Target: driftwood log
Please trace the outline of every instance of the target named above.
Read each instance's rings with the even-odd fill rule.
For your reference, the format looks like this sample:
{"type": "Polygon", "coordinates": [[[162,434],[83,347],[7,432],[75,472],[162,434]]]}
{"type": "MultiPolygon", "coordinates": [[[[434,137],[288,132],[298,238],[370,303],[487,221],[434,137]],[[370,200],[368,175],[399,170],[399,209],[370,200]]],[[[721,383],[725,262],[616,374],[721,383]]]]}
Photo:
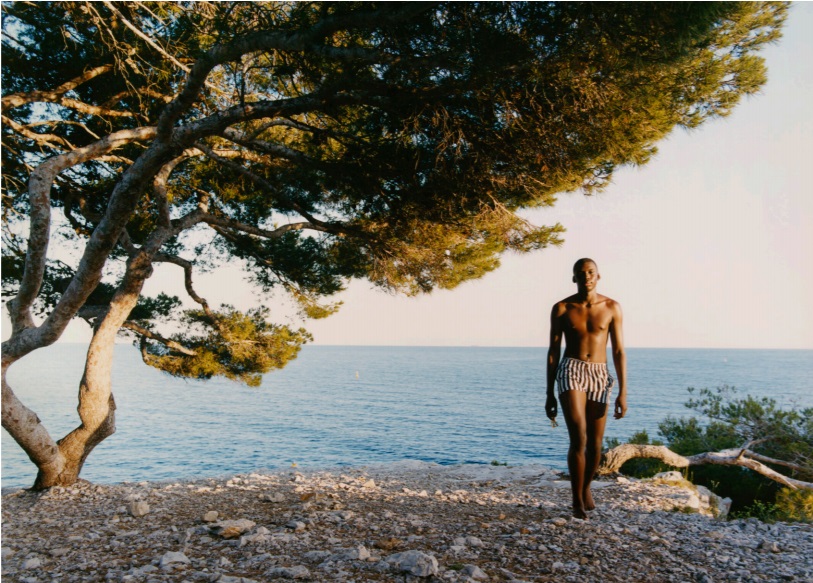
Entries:
{"type": "Polygon", "coordinates": [[[796,470],[803,471],[802,467],[782,460],[778,460],[761,455],[746,448],[738,448],[715,452],[706,452],[687,457],[674,453],[665,446],[651,445],[623,444],[605,452],[598,474],[603,475],[618,472],[623,464],[630,459],[639,458],[651,458],[660,460],[665,463],[676,468],[712,464],[745,467],[763,475],[791,489],[800,489],[813,490],[813,483],[790,478],[768,467],[765,463],[775,464],[796,470]]]}

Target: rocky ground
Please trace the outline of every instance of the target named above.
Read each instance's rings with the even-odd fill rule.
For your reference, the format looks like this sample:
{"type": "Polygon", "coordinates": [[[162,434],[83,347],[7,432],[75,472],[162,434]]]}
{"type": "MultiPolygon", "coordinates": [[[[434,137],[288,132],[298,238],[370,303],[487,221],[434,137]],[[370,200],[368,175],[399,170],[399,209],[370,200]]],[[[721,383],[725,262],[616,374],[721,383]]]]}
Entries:
{"type": "Polygon", "coordinates": [[[289,470],[191,482],[124,484],[100,487],[86,483],[37,494],[21,490],[2,497],[2,579],[11,582],[194,582],[247,583],[273,580],[334,581],[430,581],[441,582],[526,581],[622,582],[639,581],[813,581],[813,525],[764,524],[754,519],[726,521],[711,516],[726,506],[702,489],[698,492],[674,475],[646,482],[621,478],[596,483],[595,497],[599,506],[586,522],[569,517],[569,483],[543,467],[453,466],[406,462],[397,464],[328,471],[289,470]]]}

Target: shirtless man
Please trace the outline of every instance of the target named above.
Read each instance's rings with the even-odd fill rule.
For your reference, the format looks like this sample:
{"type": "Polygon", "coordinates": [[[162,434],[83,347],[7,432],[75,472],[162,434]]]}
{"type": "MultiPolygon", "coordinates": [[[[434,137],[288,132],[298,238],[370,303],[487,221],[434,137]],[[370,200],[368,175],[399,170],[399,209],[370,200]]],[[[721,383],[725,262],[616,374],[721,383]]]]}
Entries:
{"type": "Polygon", "coordinates": [[[596,263],[589,258],[577,260],[573,268],[573,280],[577,285],[578,293],[554,304],[551,315],[551,325],[547,367],[547,390],[546,413],[553,422],[557,414],[557,402],[554,392],[554,382],[558,383],[560,400],[569,435],[570,443],[567,460],[571,481],[574,518],[587,519],[587,512],[595,508],[590,485],[600,461],[609,399],[614,380],[609,374],[606,362],[608,336],[612,341],[612,355],[619,387],[614,407],[614,418],[619,419],[626,414],[626,359],[623,343],[621,307],[616,301],[595,292],[600,277],[596,263]],[[560,361],[562,334],[566,340],[564,358],[560,361]]]}

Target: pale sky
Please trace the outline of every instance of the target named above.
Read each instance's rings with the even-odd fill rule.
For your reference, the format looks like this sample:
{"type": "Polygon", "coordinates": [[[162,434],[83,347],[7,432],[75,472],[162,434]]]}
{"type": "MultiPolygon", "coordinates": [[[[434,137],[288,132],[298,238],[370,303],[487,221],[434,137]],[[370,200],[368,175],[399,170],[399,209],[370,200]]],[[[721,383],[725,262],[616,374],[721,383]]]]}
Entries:
{"type": "MultiPolygon", "coordinates": [[[[555,207],[526,213],[534,224],[562,223],[567,230],[563,246],[525,255],[506,255],[499,270],[454,289],[415,298],[397,297],[372,288],[366,281],[355,281],[337,298],[345,303],[334,317],[304,323],[318,344],[374,345],[547,346],[551,304],[575,291],[571,278],[572,262],[585,255],[596,260],[602,277],[598,291],[622,303],[627,347],[813,348],[813,193],[808,174],[813,152],[813,3],[792,4],[782,40],[763,51],[768,67],[768,82],[760,94],[744,100],[728,118],[711,121],[693,132],[677,130],[659,145],[659,154],[645,167],[619,170],[610,188],[591,198],[577,193],[561,195],[555,207]]],[[[279,317],[291,313],[288,308],[277,308],[277,300],[260,298],[232,271],[197,277],[197,291],[212,303],[226,302],[245,308],[265,300],[279,317]]],[[[162,290],[184,297],[180,269],[161,265],[144,290],[152,295],[162,290]]],[[[89,338],[85,324],[76,324],[62,338],[67,342],[89,338]]],[[[3,311],[4,339],[8,335],[8,318],[3,311]]]]}

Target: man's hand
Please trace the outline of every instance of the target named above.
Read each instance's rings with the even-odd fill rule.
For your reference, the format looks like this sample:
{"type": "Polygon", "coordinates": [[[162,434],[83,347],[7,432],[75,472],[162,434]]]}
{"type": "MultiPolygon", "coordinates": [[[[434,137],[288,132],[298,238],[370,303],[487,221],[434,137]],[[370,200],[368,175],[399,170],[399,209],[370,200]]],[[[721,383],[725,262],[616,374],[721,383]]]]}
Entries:
{"type": "Polygon", "coordinates": [[[626,414],[627,408],[626,396],[619,395],[615,402],[615,409],[614,418],[619,419],[623,418],[626,414]]]}
{"type": "Polygon", "coordinates": [[[556,398],[552,395],[548,395],[546,402],[545,408],[548,419],[554,420],[557,415],[558,406],[556,398]]]}

